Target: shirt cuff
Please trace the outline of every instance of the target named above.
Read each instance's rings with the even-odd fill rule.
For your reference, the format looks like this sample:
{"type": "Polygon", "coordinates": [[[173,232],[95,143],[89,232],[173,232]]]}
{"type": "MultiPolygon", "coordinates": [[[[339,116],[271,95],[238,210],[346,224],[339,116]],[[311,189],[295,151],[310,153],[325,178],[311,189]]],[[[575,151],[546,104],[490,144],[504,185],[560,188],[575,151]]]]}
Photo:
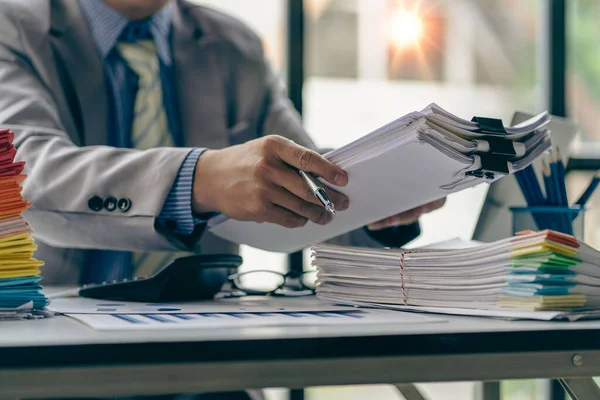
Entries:
{"type": "Polygon", "coordinates": [[[370,237],[374,239],[386,247],[402,247],[419,236],[421,232],[419,223],[418,221],[411,224],[381,229],[372,231],[365,227],[364,228],[368,233],[370,237]]]}
{"type": "Polygon", "coordinates": [[[182,235],[190,235],[194,232],[195,226],[206,221],[194,217],[192,209],[192,195],[194,174],[196,165],[199,158],[206,149],[202,148],[198,148],[190,152],[184,161],[181,167],[177,177],[168,195],[158,218],[158,222],[175,233],[182,235]]]}

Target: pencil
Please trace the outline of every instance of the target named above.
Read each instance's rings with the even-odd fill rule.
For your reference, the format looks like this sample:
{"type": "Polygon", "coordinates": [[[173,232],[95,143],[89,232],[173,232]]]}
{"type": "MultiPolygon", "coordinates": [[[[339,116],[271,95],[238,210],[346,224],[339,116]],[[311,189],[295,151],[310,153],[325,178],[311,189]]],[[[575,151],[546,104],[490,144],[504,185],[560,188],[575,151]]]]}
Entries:
{"type": "MultiPolygon", "coordinates": [[[[556,197],[554,185],[548,163],[546,160],[542,160],[543,169],[542,170],[546,195],[546,204],[551,205],[556,205],[556,197]]],[[[549,218],[548,224],[550,229],[557,229],[557,222],[554,218],[549,218]]]]}
{"type": "MultiPolygon", "coordinates": [[[[562,187],[564,184],[564,177],[561,185],[561,175],[559,170],[558,159],[556,153],[551,152],[551,159],[550,168],[551,176],[554,188],[553,188],[555,195],[555,205],[558,207],[568,207],[568,204],[563,197],[563,191],[562,187]]],[[[572,234],[572,225],[571,220],[568,215],[558,212],[555,219],[559,227],[559,231],[568,234],[572,234]]]]}
{"type": "MultiPolygon", "coordinates": [[[[516,178],[525,199],[528,207],[542,205],[544,201],[543,195],[532,166],[531,165],[526,168],[517,172],[514,174],[516,178]]],[[[531,209],[530,214],[539,231],[547,228],[547,224],[542,215],[532,210],[531,209]]]]}
{"type": "Polygon", "coordinates": [[[592,179],[590,183],[584,192],[575,203],[576,205],[583,206],[587,203],[600,183],[600,169],[592,179]]]}
{"type": "Polygon", "coordinates": [[[550,160],[550,175],[552,179],[553,191],[555,198],[553,204],[554,205],[558,206],[562,205],[561,192],[558,175],[559,175],[554,153],[551,153],[550,160]]]}
{"type": "Polygon", "coordinates": [[[523,195],[528,206],[531,206],[535,202],[531,195],[524,171],[525,170],[520,170],[522,171],[518,171],[514,174],[523,195]]]}
{"type": "Polygon", "coordinates": [[[565,168],[560,154],[560,150],[557,146],[556,157],[557,168],[559,176],[558,175],[559,180],[558,180],[560,192],[561,200],[562,201],[561,205],[565,206],[569,205],[568,197],[566,189],[566,182],[565,184],[566,174],[565,168]]]}
{"type": "MultiPolygon", "coordinates": [[[[557,156],[557,164],[560,177],[559,184],[560,182],[561,195],[563,202],[563,207],[569,207],[568,194],[566,188],[566,170],[560,153],[560,149],[561,148],[557,147],[556,158],[557,156]]],[[[571,213],[566,213],[563,215],[563,219],[567,225],[567,229],[566,233],[573,234],[573,220],[575,219],[571,213]]]]}
{"type": "Polygon", "coordinates": [[[527,178],[527,182],[531,192],[532,197],[534,201],[534,205],[542,205],[544,202],[544,197],[538,180],[534,169],[532,164],[525,168],[524,172],[527,178]]]}

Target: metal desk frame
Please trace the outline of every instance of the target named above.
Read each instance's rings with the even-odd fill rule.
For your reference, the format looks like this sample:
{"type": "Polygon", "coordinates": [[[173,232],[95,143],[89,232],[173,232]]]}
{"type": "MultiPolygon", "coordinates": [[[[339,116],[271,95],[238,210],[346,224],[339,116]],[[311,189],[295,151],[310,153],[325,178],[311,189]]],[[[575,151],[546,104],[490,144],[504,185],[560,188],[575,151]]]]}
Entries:
{"type": "MultiPolygon", "coordinates": [[[[409,400],[418,399],[420,394],[407,384],[416,382],[469,381],[497,381],[510,379],[559,378],[574,399],[600,399],[600,391],[590,377],[600,375],[600,322],[565,323],[512,322],[450,316],[441,324],[362,326],[350,332],[345,327],[294,327],[249,328],[242,331],[204,330],[129,332],[97,332],[66,317],[57,317],[46,320],[0,323],[0,399],[96,396],[118,396],[205,392],[272,387],[300,388],[325,385],[373,384],[395,384],[409,400]]],[[[492,383],[482,387],[482,398],[497,398],[499,391],[492,383]]]]}

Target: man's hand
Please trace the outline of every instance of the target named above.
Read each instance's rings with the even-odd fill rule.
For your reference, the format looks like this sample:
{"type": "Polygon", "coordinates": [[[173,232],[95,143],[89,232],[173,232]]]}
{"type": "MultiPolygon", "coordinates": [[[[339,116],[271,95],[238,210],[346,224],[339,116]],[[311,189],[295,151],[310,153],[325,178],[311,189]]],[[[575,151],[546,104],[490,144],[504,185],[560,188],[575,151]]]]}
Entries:
{"type": "MultiPolygon", "coordinates": [[[[199,158],[194,177],[192,206],[195,213],[220,212],[237,220],[274,223],[291,228],[303,226],[310,220],[319,224],[327,224],[332,220],[332,216],[319,202],[298,173],[297,169],[313,173],[333,185],[346,186],[348,182],[348,175],[344,171],[315,152],[300,146],[288,139],[278,136],[268,136],[242,144],[218,150],[208,150],[199,158]]],[[[338,210],[346,210],[350,204],[346,195],[328,189],[327,194],[338,210]]]]}
{"type": "Polygon", "coordinates": [[[395,215],[379,221],[368,226],[368,229],[373,230],[378,230],[390,227],[404,225],[408,225],[417,221],[421,215],[441,208],[445,203],[446,199],[444,198],[415,208],[411,210],[395,215]]]}

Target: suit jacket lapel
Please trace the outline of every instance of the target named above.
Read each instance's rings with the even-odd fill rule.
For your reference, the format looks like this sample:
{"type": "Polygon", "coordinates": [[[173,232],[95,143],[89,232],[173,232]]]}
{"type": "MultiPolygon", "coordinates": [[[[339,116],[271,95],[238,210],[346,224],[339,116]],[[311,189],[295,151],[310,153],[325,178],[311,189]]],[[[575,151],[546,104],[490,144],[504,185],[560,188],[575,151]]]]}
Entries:
{"type": "Polygon", "coordinates": [[[193,22],[199,17],[191,18],[188,14],[199,10],[184,2],[176,2],[173,19],[172,34],[172,45],[180,115],[185,145],[195,147],[222,148],[229,145],[227,116],[226,77],[225,67],[220,64],[218,38],[206,30],[202,30],[193,22]]]}
{"type": "Polygon", "coordinates": [[[84,138],[82,145],[98,145],[107,143],[106,94],[103,65],[77,1],[69,0],[56,0],[51,2],[51,23],[50,34],[54,47],[67,71],[77,98],[81,116],[83,133],[79,132],[84,138]]]}

